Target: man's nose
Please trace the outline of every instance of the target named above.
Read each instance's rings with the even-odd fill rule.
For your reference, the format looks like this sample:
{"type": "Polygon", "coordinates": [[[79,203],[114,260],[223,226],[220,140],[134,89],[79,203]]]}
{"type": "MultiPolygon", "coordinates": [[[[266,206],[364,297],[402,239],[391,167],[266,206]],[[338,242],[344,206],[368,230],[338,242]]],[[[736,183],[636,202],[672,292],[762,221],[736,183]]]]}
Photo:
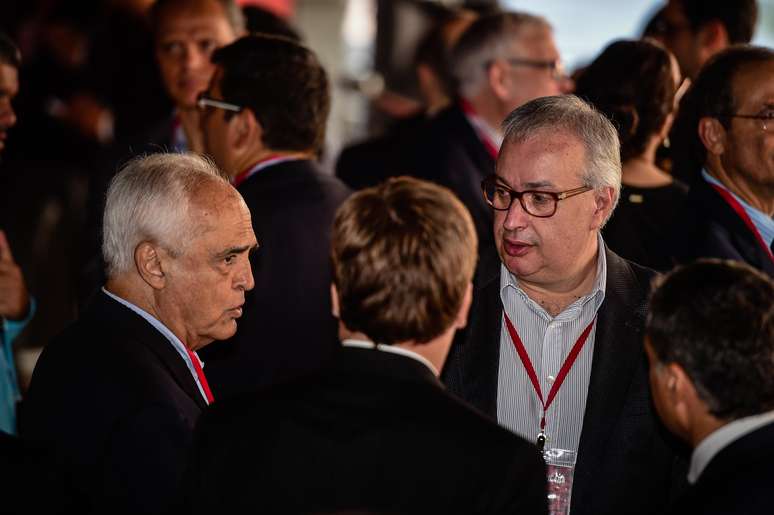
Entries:
{"type": "Polygon", "coordinates": [[[529,222],[530,215],[526,212],[517,198],[514,199],[506,214],[503,226],[507,231],[516,230],[525,228],[529,222]]]}
{"type": "Polygon", "coordinates": [[[243,289],[245,291],[249,291],[253,289],[255,285],[254,278],[252,272],[252,268],[249,259],[246,259],[243,264],[242,269],[238,275],[236,283],[236,286],[243,289]]]}

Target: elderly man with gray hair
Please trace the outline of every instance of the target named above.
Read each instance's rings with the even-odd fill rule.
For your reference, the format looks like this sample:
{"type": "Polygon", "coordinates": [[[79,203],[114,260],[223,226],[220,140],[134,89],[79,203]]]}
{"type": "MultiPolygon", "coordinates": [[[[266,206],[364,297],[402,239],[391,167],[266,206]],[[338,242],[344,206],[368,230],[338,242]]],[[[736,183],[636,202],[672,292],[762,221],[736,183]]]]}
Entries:
{"type": "Polygon", "coordinates": [[[549,463],[549,487],[555,488],[553,513],[572,507],[571,514],[660,513],[665,507],[671,494],[675,455],[651,406],[646,358],[642,345],[645,308],[653,272],[621,258],[607,249],[599,232],[617,203],[622,180],[617,131],[605,117],[573,95],[535,99],[512,112],[504,123],[504,142],[496,164],[496,173],[482,181],[483,197],[494,212],[494,236],[496,248],[481,256],[467,333],[454,344],[444,376],[449,388],[517,434],[535,442],[544,451],[549,463]]]}
{"type": "Polygon", "coordinates": [[[51,447],[86,503],[85,513],[160,513],[169,511],[175,503],[194,424],[202,410],[213,400],[196,351],[214,340],[226,339],[234,334],[246,293],[254,284],[247,253],[257,245],[248,208],[242,198],[212,163],[191,154],[159,154],[132,160],[114,178],[107,193],[103,229],[103,255],[107,264],[107,282],[86,313],[45,348],[35,369],[21,421],[22,436],[51,447]]]}

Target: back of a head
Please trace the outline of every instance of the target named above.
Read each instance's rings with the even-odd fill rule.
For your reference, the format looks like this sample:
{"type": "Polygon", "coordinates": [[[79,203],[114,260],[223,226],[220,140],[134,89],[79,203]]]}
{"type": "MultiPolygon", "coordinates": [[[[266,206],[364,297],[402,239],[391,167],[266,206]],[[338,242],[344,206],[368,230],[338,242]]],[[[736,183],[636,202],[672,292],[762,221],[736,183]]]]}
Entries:
{"type": "Polygon", "coordinates": [[[654,41],[640,40],[620,40],[611,44],[588,66],[577,80],[575,94],[591,103],[611,120],[617,128],[621,145],[621,157],[623,161],[642,155],[653,136],[660,132],[669,114],[673,111],[676,88],[671,59],[667,50],[654,41]]]}
{"type": "Polygon", "coordinates": [[[249,34],[267,34],[281,36],[288,38],[300,43],[302,39],[298,31],[286,20],[269,10],[256,5],[248,5],[243,8],[243,12],[246,20],[246,29],[249,34]]]}
{"type": "Polygon", "coordinates": [[[262,128],[264,145],[273,150],[294,151],[319,151],[324,144],[326,122],[330,108],[330,95],[327,75],[313,51],[288,38],[268,35],[252,35],[244,37],[229,45],[219,49],[214,53],[212,59],[223,71],[220,83],[221,93],[226,101],[251,109],[262,128]]]}
{"type": "Polygon", "coordinates": [[[730,44],[749,43],[753,37],[758,15],[757,0],[678,0],[686,17],[694,30],[698,29],[708,22],[715,20],[720,21],[726,30],[730,44]]]}
{"type": "Polygon", "coordinates": [[[477,257],[477,237],[469,212],[449,190],[431,183],[401,176],[353,195],[337,210],[332,233],[332,259],[334,267],[334,282],[338,290],[340,319],[349,330],[365,334],[374,342],[385,344],[408,342],[425,343],[441,335],[454,323],[473,275],[477,257]]]}
{"type": "Polygon", "coordinates": [[[196,228],[191,226],[187,216],[190,204],[203,187],[215,183],[230,188],[227,178],[211,162],[197,154],[158,153],[138,157],[125,164],[112,180],[107,192],[103,221],[103,257],[107,267],[107,276],[111,278],[130,271],[134,268],[134,250],[143,241],[151,241],[161,245],[174,256],[183,253],[196,228]]]}
{"type": "Polygon", "coordinates": [[[21,65],[22,59],[21,52],[14,42],[4,33],[0,33],[0,64],[6,64],[18,69],[21,65]]]}
{"type": "Polygon", "coordinates": [[[774,409],[774,282],[767,276],[744,263],[705,258],[693,264],[677,268],[658,281],[651,297],[646,329],[652,348],[660,363],[678,363],[690,377],[701,399],[706,403],[711,414],[720,419],[731,420],[774,409]]]}
{"type": "Polygon", "coordinates": [[[681,176],[696,180],[707,158],[707,151],[697,132],[699,121],[704,117],[716,117],[728,129],[731,120],[726,115],[736,112],[736,100],[734,96],[734,80],[741,70],[774,61],[774,49],[745,45],[737,45],[728,48],[712,57],[705,65],[682,100],[672,135],[674,169],[680,171],[681,176]]]}
{"type": "Polygon", "coordinates": [[[457,83],[458,93],[464,96],[472,96],[478,91],[487,79],[487,69],[489,64],[497,59],[509,59],[514,39],[518,37],[521,31],[529,27],[544,27],[550,29],[550,25],[544,18],[521,12],[495,12],[476,19],[465,31],[452,49],[450,60],[452,73],[457,83]]]}
{"type": "Polygon", "coordinates": [[[198,5],[209,2],[220,4],[226,19],[235,34],[240,34],[245,31],[246,23],[242,10],[235,0],[156,0],[151,7],[149,11],[149,18],[153,33],[157,35],[157,30],[162,17],[173,15],[178,12],[197,12],[198,5]]]}
{"type": "Polygon", "coordinates": [[[620,146],[617,131],[610,121],[595,108],[574,95],[542,97],[532,100],[512,111],[503,123],[504,138],[496,166],[500,166],[510,144],[522,142],[541,133],[565,133],[578,138],[585,147],[586,165],[582,179],[584,184],[596,189],[609,187],[614,189],[614,207],[618,200],[621,187],[621,169],[620,146]]]}

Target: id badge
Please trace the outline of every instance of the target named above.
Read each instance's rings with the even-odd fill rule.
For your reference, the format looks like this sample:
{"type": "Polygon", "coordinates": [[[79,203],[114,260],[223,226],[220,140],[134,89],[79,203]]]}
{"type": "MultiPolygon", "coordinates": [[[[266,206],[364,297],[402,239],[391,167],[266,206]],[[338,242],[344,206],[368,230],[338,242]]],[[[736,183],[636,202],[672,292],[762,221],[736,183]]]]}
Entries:
{"type": "Polygon", "coordinates": [[[574,470],[576,459],[576,452],[574,451],[553,448],[544,450],[543,455],[546,464],[547,476],[547,485],[548,511],[549,515],[569,515],[570,507],[574,470]]]}

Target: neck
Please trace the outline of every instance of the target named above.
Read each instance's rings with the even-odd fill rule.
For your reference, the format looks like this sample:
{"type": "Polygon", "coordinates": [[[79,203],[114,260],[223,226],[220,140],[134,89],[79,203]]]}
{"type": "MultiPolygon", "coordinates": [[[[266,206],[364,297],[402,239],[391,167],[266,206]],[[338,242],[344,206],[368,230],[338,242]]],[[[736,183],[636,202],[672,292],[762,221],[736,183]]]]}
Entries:
{"type": "Polygon", "coordinates": [[[730,421],[725,421],[718,419],[707,413],[696,422],[689,435],[689,441],[692,447],[695,448],[704,440],[713,433],[728,423],[730,421]]]}
{"type": "Polygon", "coordinates": [[[314,155],[312,151],[287,151],[270,149],[262,146],[252,150],[236,161],[233,169],[228,171],[229,174],[232,178],[249,169],[258,163],[272,156],[289,158],[292,157],[302,159],[313,159],[314,155]]]}
{"type": "Polygon", "coordinates": [[[148,287],[144,287],[132,279],[124,276],[109,278],[105,285],[105,289],[109,292],[135,305],[155,318],[171,331],[183,344],[187,349],[196,350],[204,345],[199,344],[191,338],[188,338],[185,330],[177,324],[172,323],[173,317],[166,316],[156,301],[155,290],[148,287]]]}
{"type": "MultiPolygon", "coordinates": [[[[437,375],[443,367],[449,351],[456,328],[451,327],[434,339],[426,343],[418,343],[414,341],[401,342],[393,344],[392,346],[413,352],[427,359],[433,366],[437,375]]],[[[340,340],[352,339],[373,342],[373,340],[363,333],[350,331],[344,325],[340,320],[339,325],[339,336],[340,340]]]]}
{"type": "Polygon", "coordinates": [[[770,216],[774,216],[774,191],[772,188],[760,187],[747,181],[740,173],[728,173],[717,158],[713,157],[707,164],[707,172],[719,181],[730,191],[745,201],[749,205],[770,216]]]}
{"type": "Polygon", "coordinates": [[[530,298],[541,306],[553,317],[557,316],[571,304],[582,297],[589,294],[593,289],[596,278],[598,253],[598,244],[595,238],[594,250],[590,258],[584,260],[584,264],[573,274],[555,281],[547,283],[535,283],[519,278],[519,286],[530,298]]]}
{"type": "Polygon", "coordinates": [[[200,120],[200,112],[195,108],[191,109],[178,109],[177,115],[187,140],[189,150],[193,152],[200,153],[204,153],[203,135],[201,131],[200,120]]]}
{"type": "Polygon", "coordinates": [[[501,106],[494,96],[485,92],[480,92],[472,97],[466,97],[466,99],[473,108],[476,114],[493,129],[499,132],[502,123],[507,113],[503,114],[501,106]]]}

